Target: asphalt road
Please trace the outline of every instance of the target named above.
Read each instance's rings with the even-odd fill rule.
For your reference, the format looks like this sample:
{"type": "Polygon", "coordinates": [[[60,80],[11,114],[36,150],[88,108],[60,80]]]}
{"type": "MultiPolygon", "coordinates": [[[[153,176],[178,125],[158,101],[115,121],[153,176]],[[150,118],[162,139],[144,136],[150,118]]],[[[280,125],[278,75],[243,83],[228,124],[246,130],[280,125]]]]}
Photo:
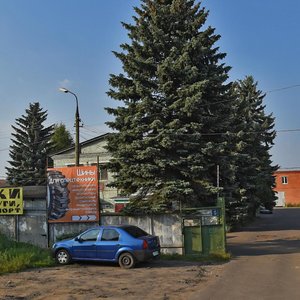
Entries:
{"type": "Polygon", "coordinates": [[[276,300],[300,300],[300,208],[291,208],[289,209],[275,209],[273,215],[260,215],[256,221],[246,228],[241,231],[228,234],[228,249],[232,253],[233,257],[232,261],[225,266],[224,271],[202,290],[189,299],[194,300],[230,300],[255,300],[265,300],[269,299],[276,300]]]}

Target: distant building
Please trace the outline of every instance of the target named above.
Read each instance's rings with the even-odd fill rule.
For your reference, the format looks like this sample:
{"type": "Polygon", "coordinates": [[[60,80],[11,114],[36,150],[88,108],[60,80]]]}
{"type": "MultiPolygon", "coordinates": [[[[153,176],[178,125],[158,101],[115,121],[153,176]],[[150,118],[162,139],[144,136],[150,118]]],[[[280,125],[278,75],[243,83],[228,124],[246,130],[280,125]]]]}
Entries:
{"type": "Polygon", "coordinates": [[[289,170],[281,169],[275,172],[276,183],[276,187],[274,189],[277,193],[278,198],[276,202],[276,206],[295,206],[299,205],[300,207],[300,169],[298,170],[289,170]]]}
{"type": "MultiPolygon", "coordinates": [[[[80,165],[85,166],[98,165],[99,173],[99,184],[100,206],[102,211],[105,212],[119,211],[128,203],[128,199],[120,196],[117,189],[107,185],[113,180],[113,174],[107,169],[107,165],[111,157],[110,153],[105,149],[107,142],[107,138],[110,134],[108,133],[96,137],[81,143],[80,144],[81,153],[80,154],[80,165]]],[[[70,148],[66,149],[51,155],[51,159],[53,160],[53,167],[70,167],[75,165],[75,146],[70,148]]]]}
{"type": "Polygon", "coordinates": [[[0,179],[0,187],[4,187],[8,185],[9,184],[5,181],[7,180],[1,179],[0,179]]]}

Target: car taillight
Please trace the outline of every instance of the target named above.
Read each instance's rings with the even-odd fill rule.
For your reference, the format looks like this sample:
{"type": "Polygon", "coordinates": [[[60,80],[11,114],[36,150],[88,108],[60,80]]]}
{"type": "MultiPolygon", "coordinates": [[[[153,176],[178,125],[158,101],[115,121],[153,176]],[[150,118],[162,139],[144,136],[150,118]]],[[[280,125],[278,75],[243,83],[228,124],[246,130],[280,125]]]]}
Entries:
{"type": "Polygon", "coordinates": [[[145,240],[143,240],[143,249],[148,249],[148,242],[145,240]]]}

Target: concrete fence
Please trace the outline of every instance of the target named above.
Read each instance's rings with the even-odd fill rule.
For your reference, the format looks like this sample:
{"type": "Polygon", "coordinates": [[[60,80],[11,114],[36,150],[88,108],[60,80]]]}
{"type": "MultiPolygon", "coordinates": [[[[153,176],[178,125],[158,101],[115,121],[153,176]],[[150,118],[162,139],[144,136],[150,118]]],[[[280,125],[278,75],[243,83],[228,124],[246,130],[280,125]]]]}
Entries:
{"type": "Polygon", "coordinates": [[[132,216],[102,215],[101,220],[102,224],[128,224],[135,225],[143,229],[149,233],[159,236],[162,249],[162,252],[167,253],[176,253],[183,254],[183,247],[182,224],[181,219],[179,215],[173,214],[163,214],[161,215],[132,216]]]}
{"type": "MultiPolygon", "coordinates": [[[[99,224],[91,222],[53,223],[48,223],[47,212],[47,194],[46,187],[24,187],[23,191],[24,203],[24,211],[23,215],[0,215],[0,232],[20,242],[28,242],[44,248],[50,247],[56,241],[59,236],[63,235],[79,233],[86,229],[99,224]]],[[[176,253],[183,254],[182,220],[180,216],[176,214],[152,215],[126,216],[119,214],[101,214],[99,223],[104,225],[115,224],[113,225],[127,224],[136,225],[150,233],[160,237],[162,252],[167,253],[176,253]]]]}
{"type": "Polygon", "coordinates": [[[43,247],[47,247],[48,243],[47,230],[48,232],[47,223],[46,191],[46,187],[23,187],[24,213],[21,215],[0,215],[0,232],[18,241],[27,242],[43,247]]]}

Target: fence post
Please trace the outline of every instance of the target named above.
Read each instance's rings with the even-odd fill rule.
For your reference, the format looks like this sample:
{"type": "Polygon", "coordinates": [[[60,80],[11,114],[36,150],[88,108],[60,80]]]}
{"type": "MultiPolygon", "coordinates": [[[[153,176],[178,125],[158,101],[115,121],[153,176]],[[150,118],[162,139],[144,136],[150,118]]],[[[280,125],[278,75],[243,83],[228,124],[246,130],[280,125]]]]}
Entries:
{"type": "Polygon", "coordinates": [[[19,241],[19,229],[18,231],[19,225],[19,215],[16,215],[15,218],[15,239],[18,243],[19,241]]]}

